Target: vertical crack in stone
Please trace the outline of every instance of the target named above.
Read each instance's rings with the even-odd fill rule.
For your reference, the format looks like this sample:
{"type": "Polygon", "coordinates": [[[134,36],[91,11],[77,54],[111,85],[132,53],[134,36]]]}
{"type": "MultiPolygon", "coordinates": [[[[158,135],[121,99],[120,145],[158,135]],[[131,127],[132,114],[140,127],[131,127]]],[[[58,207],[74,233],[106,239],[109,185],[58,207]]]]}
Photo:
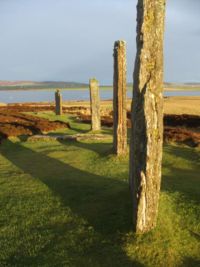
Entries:
{"type": "Polygon", "coordinates": [[[141,172],[141,179],[140,194],[138,195],[139,199],[138,210],[139,208],[139,213],[141,213],[141,215],[138,221],[138,228],[142,231],[146,224],[146,210],[147,206],[146,189],[146,178],[144,172],[141,172]]]}
{"type": "Polygon", "coordinates": [[[162,96],[163,82],[163,42],[164,28],[165,0],[139,0],[137,7],[137,50],[134,73],[134,85],[132,107],[132,123],[130,149],[130,185],[133,201],[133,218],[135,231],[142,233],[151,230],[156,224],[161,176],[162,147],[163,121],[163,100],[162,96]]]}

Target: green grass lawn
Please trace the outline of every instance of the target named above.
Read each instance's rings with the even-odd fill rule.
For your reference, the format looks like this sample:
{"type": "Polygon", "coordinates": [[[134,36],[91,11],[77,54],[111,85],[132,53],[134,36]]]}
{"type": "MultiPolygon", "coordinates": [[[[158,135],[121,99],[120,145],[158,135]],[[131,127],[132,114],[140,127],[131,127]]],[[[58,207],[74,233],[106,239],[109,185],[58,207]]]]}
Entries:
{"type": "MultiPolygon", "coordinates": [[[[110,153],[112,146],[111,142],[78,142],[72,141],[60,142],[56,141],[24,142],[17,138],[5,141],[0,147],[0,249],[0,266],[42,266],[97,267],[160,266],[167,267],[177,266],[200,267],[200,153],[197,149],[169,145],[165,145],[164,150],[162,189],[160,200],[158,224],[156,229],[145,235],[136,236],[132,231],[131,204],[128,185],[128,157],[118,159],[110,153]]],[[[69,133],[84,132],[89,130],[89,125],[77,124],[72,116],[63,116],[58,119],[71,121],[72,129],[68,130],[56,131],[62,133],[69,133]]],[[[39,115],[53,119],[57,118],[50,112],[39,115]]],[[[107,128],[103,132],[111,132],[107,128]]]]}

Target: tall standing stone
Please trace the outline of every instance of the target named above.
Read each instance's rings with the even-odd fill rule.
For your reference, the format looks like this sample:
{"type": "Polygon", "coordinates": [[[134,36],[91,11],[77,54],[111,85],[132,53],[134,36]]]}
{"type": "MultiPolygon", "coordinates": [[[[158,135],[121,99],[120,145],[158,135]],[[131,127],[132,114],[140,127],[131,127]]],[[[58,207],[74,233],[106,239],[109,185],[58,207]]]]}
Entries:
{"type": "Polygon", "coordinates": [[[133,217],[135,232],[140,233],[147,232],[156,226],[161,178],[162,147],[163,139],[163,44],[164,28],[165,6],[165,0],[138,0],[137,13],[137,52],[135,64],[133,97],[132,110],[132,123],[130,153],[130,186],[132,194],[133,206],[133,217]]]}
{"type": "Polygon", "coordinates": [[[118,155],[122,155],[126,153],[127,151],[127,122],[126,99],[126,85],[127,87],[126,80],[126,42],[124,41],[116,41],[114,45],[114,68],[113,91],[113,145],[114,153],[118,155]]]}
{"type": "Polygon", "coordinates": [[[97,131],[101,129],[101,125],[100,108],[100,104],[99,87],[99,83],[97,80],[93,78],[94,79],[90,79],[90,97],[91,115],[91,130],[93,131],[97,131]]]}
{"type": "Polygon", "coordinates": [[[56,90],[55,95],[55,111],[56,115],[62,115],[62,96],[59,90],[56,90]]]}

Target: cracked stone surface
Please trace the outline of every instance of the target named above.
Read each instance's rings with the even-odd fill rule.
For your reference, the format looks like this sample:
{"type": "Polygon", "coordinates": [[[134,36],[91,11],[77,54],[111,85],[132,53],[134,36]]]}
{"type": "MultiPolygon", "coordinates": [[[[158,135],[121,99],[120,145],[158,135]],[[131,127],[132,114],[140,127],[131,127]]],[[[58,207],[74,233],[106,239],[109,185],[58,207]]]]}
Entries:
{"type": "Polygon", "coordinates": [[[91,134],[87,133],[89,134],[83,134],[65,135],[47,135],[49,134],[43,135],[35,135],[28,138],[29,141],[34,141],[47,140],[45,141],[54,140],[62,141],[67,140],[77,141],[86,140],[91,140],[95,141],[108,140],[112,139],[112,137],[111,135],[101,134],[91,134]]]}
{"type": "Polygon", "coordinates": [[[127,92],[126,85],[126,48],[126,42],[124,41],[116,41],[114,45],[114,55],[113,53],[114,61],[114,69],[113,90],[114,94],[113,95],[113,145],[114,153],[118,155],[121,155],[126,154],[127,150],[127,131],[126,112],[127,114],[126,107],[126,90],[127,92]]]}
{"type": "Polygon", "coordinates": [[[148,232],[156,226],[160,188],[161,178],[162,149],[163,137],[163,44],[164,28],[165,6],[165,0],[139,0],[137,8],[137,51],[134,74],[134,84],[133,97],[134,101],[132,105],[132,122],[130,152],[130,186],[132,195],[133,207],[133,214],[134,230],[138,233],[148,232]]]}

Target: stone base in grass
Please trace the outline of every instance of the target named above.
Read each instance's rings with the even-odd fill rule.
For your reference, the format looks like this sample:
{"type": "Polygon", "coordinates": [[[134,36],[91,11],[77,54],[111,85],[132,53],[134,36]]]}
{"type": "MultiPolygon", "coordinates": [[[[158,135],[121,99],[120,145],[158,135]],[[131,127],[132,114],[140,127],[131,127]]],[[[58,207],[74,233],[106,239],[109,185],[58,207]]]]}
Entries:
{"type": "Polygon", "coordinates": [[[76,134],[74,135],[39,135],[34,135],[28,138],[28,141],[45,141],[56,140],[61,141],[76,140],[74,141],[87,140],[97,141],[106,140],[112,140],[112,136],[111,135],[99,134],[76,134]]]}

